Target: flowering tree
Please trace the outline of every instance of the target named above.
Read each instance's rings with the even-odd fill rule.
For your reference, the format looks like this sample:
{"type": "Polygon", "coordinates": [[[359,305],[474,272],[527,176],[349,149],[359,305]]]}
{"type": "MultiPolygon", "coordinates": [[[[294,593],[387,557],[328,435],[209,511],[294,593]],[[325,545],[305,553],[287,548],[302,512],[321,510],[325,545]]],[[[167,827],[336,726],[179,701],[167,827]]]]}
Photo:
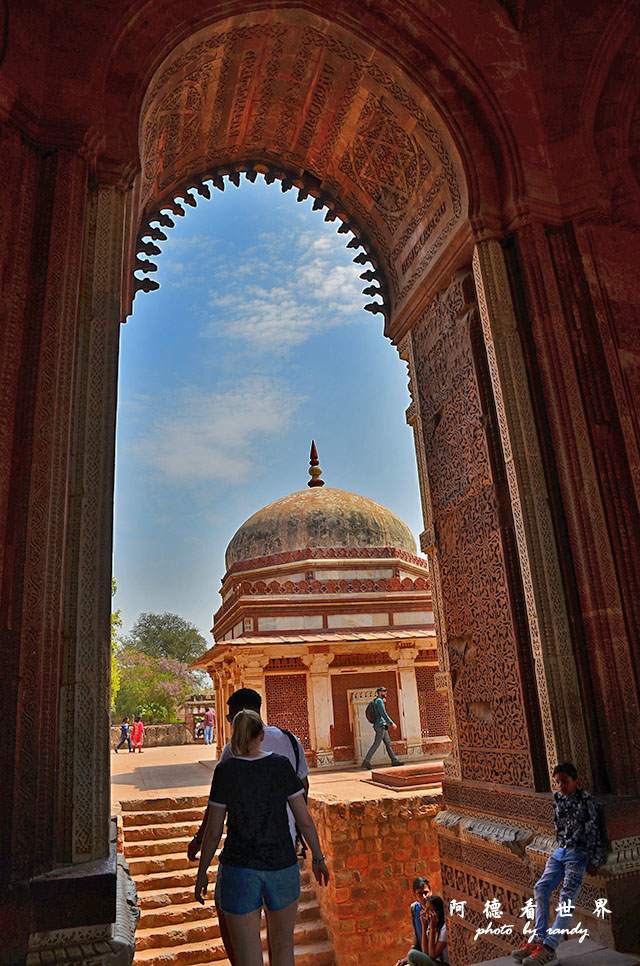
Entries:
{"type": "Polygon", "coordinates": [[[177,707],[192,693],[197,689],[197,680],[185,664],[173,658],[152,656],[131,647],[126,647],[118,653],[118,664],[120,675],[120,688],[116,697],[116,710],[119,715],[141,714],[147,723],[158,723],[175,719],[177,707]]]}
{"type": "MultiPolygon", "coordinates": [[[[118,643],[117,638],[118,629],[122,626],[122,619],[120,609],[111,612],[111,711],[113,714],[116,709],[116,697],[120,688],[120,676],[117,658],[118,643]]],[[[112,577],[112,599],[117,591],[117,584],[115,578],[112,577]]]]}

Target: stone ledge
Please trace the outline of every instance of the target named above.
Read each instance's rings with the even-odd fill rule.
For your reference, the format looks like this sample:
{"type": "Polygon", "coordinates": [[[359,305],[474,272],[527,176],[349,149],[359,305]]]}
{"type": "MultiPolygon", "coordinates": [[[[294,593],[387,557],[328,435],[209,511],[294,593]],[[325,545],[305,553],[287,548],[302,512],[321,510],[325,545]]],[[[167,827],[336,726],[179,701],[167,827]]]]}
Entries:
{"type": "MultiPolygon", "coordinates": [[[[575,940],[561,942],[556,953],[559,962],[568,966],[640,966],[640,957],[621,953],[590,940],[582,942],[575,940]]],[[[515,961],[512,956],[493,959],[474,964],[474,966],[516,966],[515,961]]]]}
{"type": "Polygon", "coordinates": [[[522,857],[534,837],[533,833],[529,830],[516,825],[499,822],[495,820],[466,815],[449,809],[444,809],[435,817],[435,823],[445,830],[459,837],[461,841],[479,841],[496,849],[502,851],[522,857]]]}

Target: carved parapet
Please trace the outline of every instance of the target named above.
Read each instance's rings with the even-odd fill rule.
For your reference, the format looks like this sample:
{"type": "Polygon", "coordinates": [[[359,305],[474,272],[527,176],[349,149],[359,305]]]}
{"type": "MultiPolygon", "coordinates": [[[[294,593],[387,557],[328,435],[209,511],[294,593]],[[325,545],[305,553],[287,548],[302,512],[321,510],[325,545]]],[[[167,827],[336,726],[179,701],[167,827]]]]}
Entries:
{"type": "Polygon", "coordinates": [[[534,836],[526,848],[526,853],[533,862],[544,865],[557,846],[557,842],[554,835],[548,835],[540,834],[534,836]]]}
{"type": "Polygon", "coordinates": [[[619,878],[640,874],[640,835],[611,841],[611,849],[608,854],[606,863],[598,870],[599,874],[605,875],[609,878],[619,878]]]}
{"type": "Polygon", "coordinates": [[[522,857],[534,836],[531,830],[515,825],[475,816],[471,816],[445,809],[436,816],[435,822],[448,832],[457,835],[460,840],[475,844],[481,843],[493,849],[522,857]]]}

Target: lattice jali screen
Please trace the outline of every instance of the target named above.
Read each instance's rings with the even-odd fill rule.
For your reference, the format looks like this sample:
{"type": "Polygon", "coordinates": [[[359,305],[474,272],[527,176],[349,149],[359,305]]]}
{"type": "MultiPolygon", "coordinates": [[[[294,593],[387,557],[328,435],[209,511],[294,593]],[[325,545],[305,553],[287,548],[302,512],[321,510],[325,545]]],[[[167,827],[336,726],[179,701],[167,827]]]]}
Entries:
{"type": "Polygon", "coordinates": [[[299,737],[305,751],[310,751],[309,721],[307,695],[306,674],[289,674],[271,675],[265,675],[266,719],[269,725],[288,729],[299,737]]]}
{"type": "Polygon", "coordinates": [[[427,666],[416,666],[415,670],[421,726],[421,733],[423,738],[445,735],[449,735],[449,722],[448,703],[445,696],[435,691],[434,684],[434,677],[438,669],[437,664],[427,666]]]}

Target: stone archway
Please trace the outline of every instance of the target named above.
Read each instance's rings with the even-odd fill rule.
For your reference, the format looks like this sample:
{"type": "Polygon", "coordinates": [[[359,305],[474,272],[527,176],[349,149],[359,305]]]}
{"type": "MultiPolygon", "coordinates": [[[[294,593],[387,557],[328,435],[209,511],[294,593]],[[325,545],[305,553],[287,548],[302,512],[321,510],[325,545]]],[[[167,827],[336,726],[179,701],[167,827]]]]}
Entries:
{"type": "MultiPolygon", "coordinates": [[[[71,39],[94,55],[77,66],[91,96],[44,73],[3,91],[3,109],[11,122],[3,139],[10,254],[5,386],[17,401],[0,441],[6,459],[2,493],[9,564],[2,582],[11,699],[5,708],[4,731],[15,754],[7,769],[3,847],[9,855],[5,909],[21,922],[20,935],[44,936],[59,926],[49,901],[60,881],[46,877],[57,864],[76,871],[109,853],[106,697],[114,427],[119,323],[127,316],[135,288],[153,287],[133,271],[153,269],[154,232],[198,191],[260,171],[309,195],[360,242],[370,293],[385,313],[385,331],[408,364],[412,402],[407,414],[415,435],[425,521],[422,546],[431,559],[440,646],[439,687],[450,696],[455,751],[447,765],[441,863],[449,897],[466,898],[478,918],[478,888],[509,891],[513,908],[523,898],[541,850],[504,855],[504,835],[549,826],[548,771],[558,758],[573,758],[600,789],[638,795],[640,764],[631,748],[640,723],[634,657],[633,553],[638,541],[638,510],[633,501],[634,419],[616,367],[622,363],[606,339],[614,329],[605,298],[616,272],[588,220],[603,182],[587,172],[573,191],[554,152],[553,112],[527,67],[525,38],[543,48],[544,31],[530,4],[496,4],[481,13],[472,2],[455,12],[406,3],[394,18],[389,4],[342,5],[326,18],[319,3],[275,4],[241,13],[237,2],[143,1],[94,13],[67,35],[52,14],[51,35],[60,56],[71,39]],[[604,341],[608,365],[595,396],[573,391],[595,366],[604,341]],[[496,821],[494,841],[473,832],[474,817],[488,811],[496,821]],[[606,596],[609,622],[582,619],[598,593],[606,596]],[[615,739],[629,752],[617,763],[609,748],[615,739]],[[574,285],[571,308],[565,312],[560,291],[574,285]],[[73,737],[82,726],[91,739],[82,746],[73,737]],[[589,543],[603,550],[597,565],[589,555],[589,543]],[[474,45],[477,35],[492,37],[483,50],[474,45]],[[604,638],[607,667],[595,650],[604,638]],[[464,818],[467,839],[457,839],[464,818]]],[[[452,944],[460,963],[504,947],[471,945],[474,917],[453,923],[452,944]]],[[[90,923],[107,930],[111,901],[106,877],[90,923]]],[[[21,47],[9,49],[9,70],[27,57],[28,34],[22,22],[21,47]]],[[[624,916],[618,917],[615,936],[624,944],[624,916]]],[[[622,821],[619,841],[638,833],[622,821]]]]}

